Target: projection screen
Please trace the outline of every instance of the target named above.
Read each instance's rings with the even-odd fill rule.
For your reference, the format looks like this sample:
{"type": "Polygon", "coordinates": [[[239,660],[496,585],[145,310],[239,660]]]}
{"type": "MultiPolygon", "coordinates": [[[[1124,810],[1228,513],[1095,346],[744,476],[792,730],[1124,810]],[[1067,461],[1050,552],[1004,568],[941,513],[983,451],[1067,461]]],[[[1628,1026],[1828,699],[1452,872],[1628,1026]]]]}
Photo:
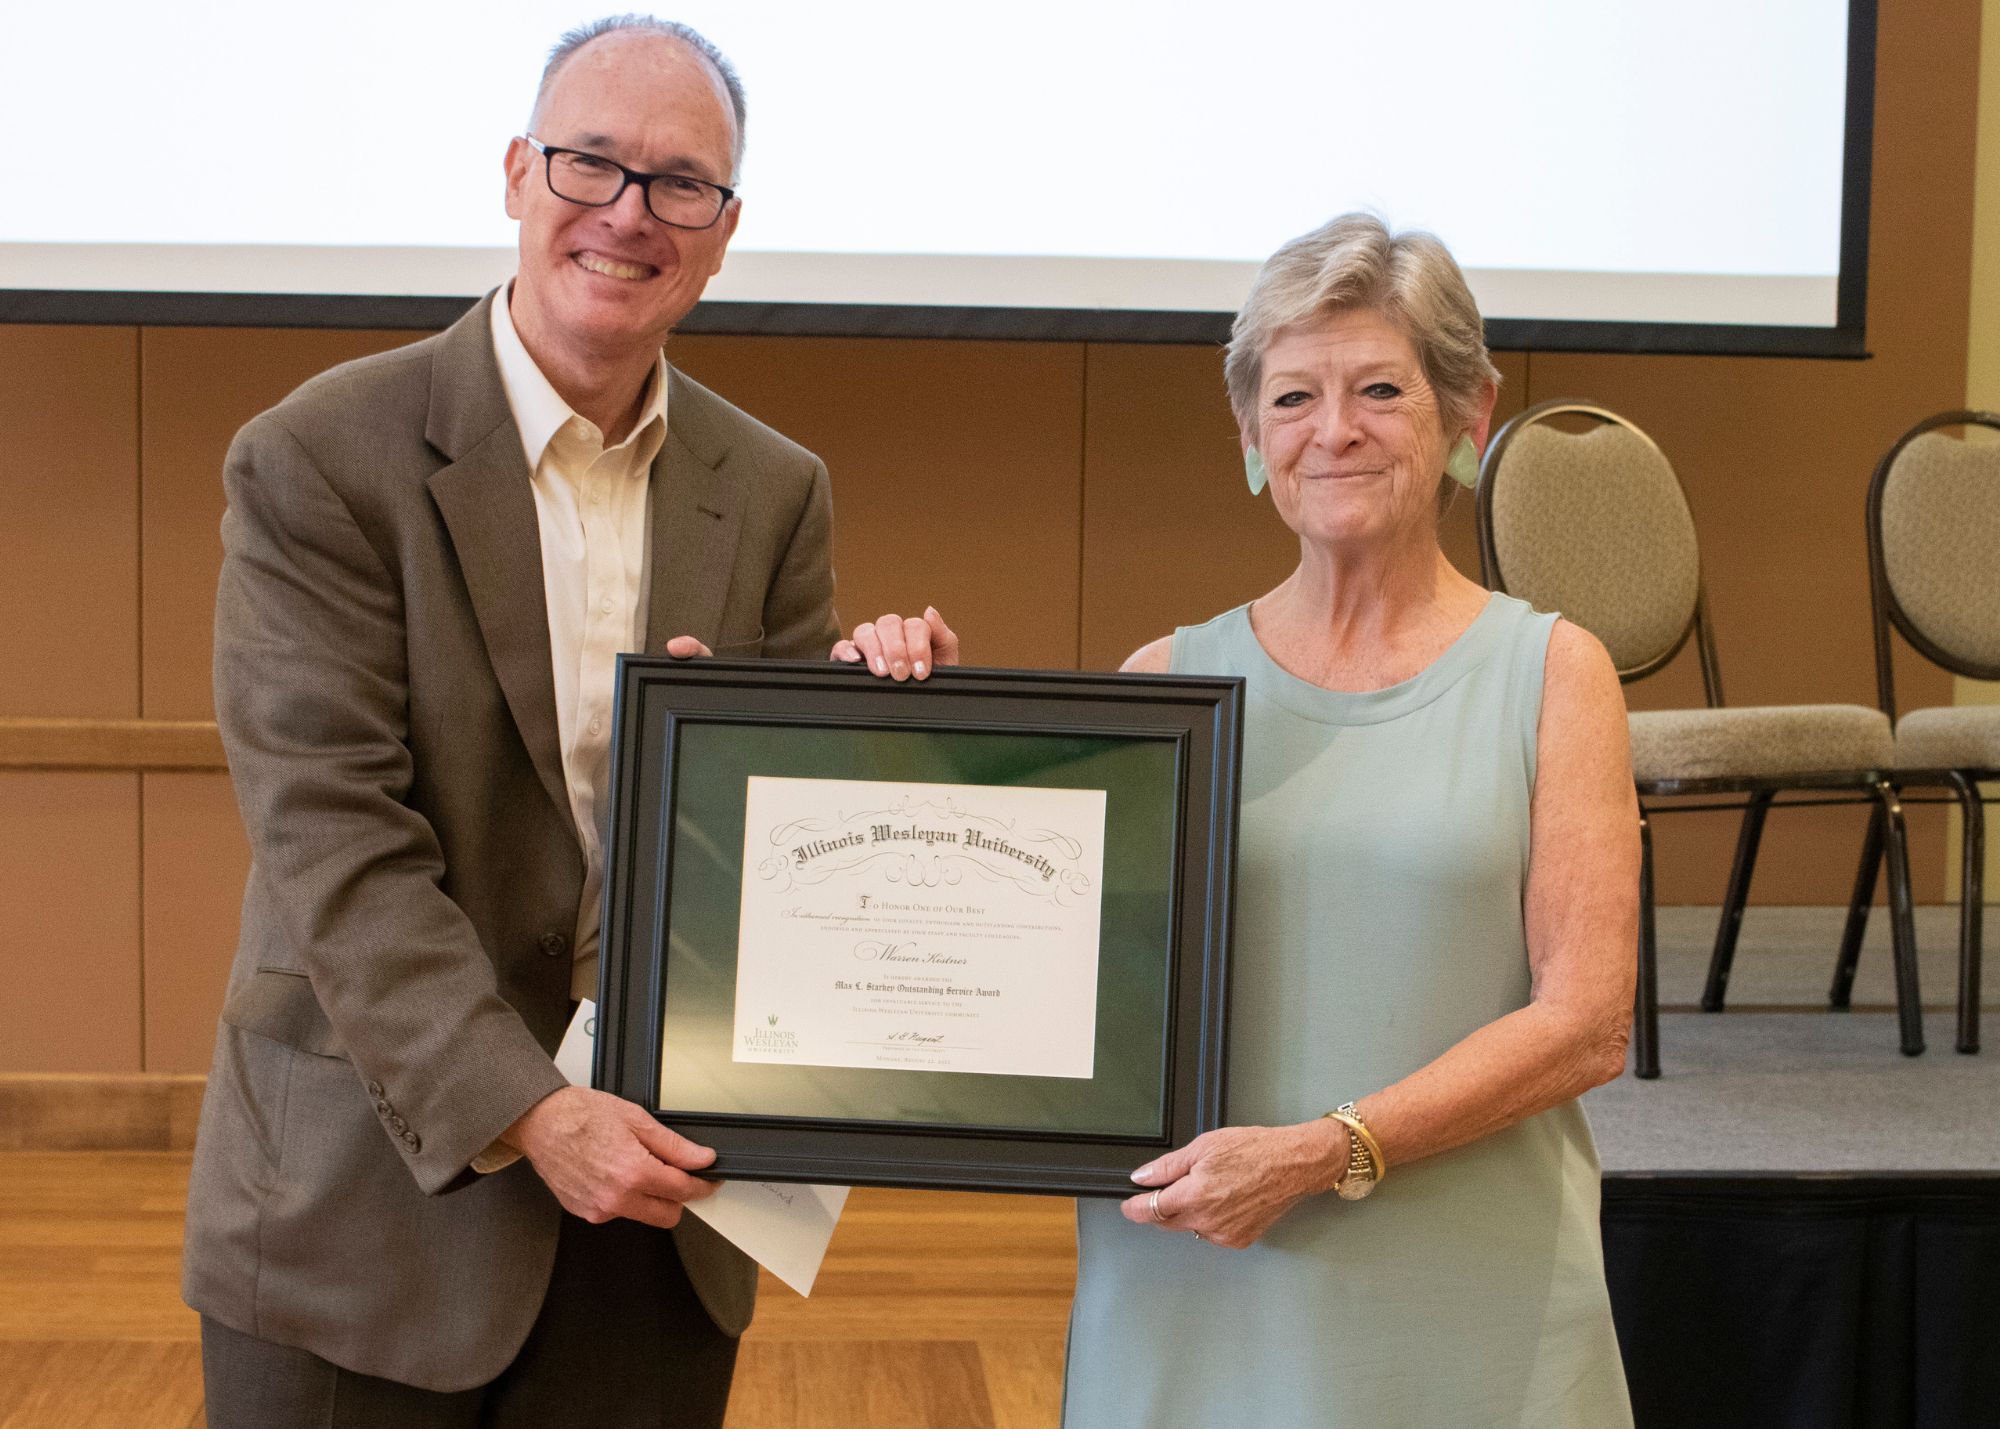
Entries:
{"type": "MultiPolygon", "coordinates": [[[[1862,355],[1876,0],[1683,0],[1675,6],[1580,0],[1064,3],[957,6],[903,0],[692,0],[673,11],[731,54],[750,99],[742,220],[727,262],[686,331],[1216,341],[1265,254],[1335,213],[1362,207],[1443,237],[1466,269],[1498,347],[1862,355]]],[[[501,155],[526,118],[547,46],[565,29],[597,14],[569,0],[432,0],[297,7],[229,0],[183,7],[101,0],[83,21],[41,0],[11,8],[0,121],[13,140],[0,199],[0,321],[439,326],[511,272],[513,231],[501,208],[501,155]]]]}

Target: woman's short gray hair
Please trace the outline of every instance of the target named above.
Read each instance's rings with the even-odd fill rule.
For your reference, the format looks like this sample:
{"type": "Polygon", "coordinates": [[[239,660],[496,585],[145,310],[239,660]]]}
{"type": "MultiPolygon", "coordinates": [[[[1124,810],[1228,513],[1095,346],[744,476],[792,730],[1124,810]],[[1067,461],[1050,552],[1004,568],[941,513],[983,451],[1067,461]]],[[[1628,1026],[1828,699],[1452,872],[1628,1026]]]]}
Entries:
{"type": "Polygon", "coordinates": [[[1414,230],[1393,234],[1374,213],[1348,213],[1284,244],[1262,266],[1234,322],[1225,360],[1225,379],[1232,408],[1241,426],[1253,431],[1264,353],[1279,331],[1354,310],[1380,310],[1405,330],[1416,347],[1425,375],[1437,395],[1447,432],[1469,426],[1486,389],[1501,379],[1485,347],[1482,320],[1458,264],[1434,234],[1414,230]]]}

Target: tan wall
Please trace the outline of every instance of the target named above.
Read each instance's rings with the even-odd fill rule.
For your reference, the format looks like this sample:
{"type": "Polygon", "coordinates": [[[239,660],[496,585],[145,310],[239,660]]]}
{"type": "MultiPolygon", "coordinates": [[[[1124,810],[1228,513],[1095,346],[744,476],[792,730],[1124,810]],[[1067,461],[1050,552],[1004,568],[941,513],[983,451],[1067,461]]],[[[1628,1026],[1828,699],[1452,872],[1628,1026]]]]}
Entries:
{"type": "Polygon", "coordinates": [[[1973,243],[1969,285],[1969,330],[1966,392],[1969,406],[1989,410],[2000,409],[2000,0],[1982,0],[1983,19],[1979,47],[1979,85],[1976,102],[1977,130],[1973,210],[1973,243]]]}
{"type": "MultiPolygon", "coordinates": [[[[690,337],[674,353],[691,373],[825,455],[835,476],[838,591],[848,621],[932,600],[955,620],[980,663],[1109,668],[1140,642],[1257,594],[1288,571],[1296,550],[1267,507],[1244,492],[1214,350],[1189,347],[690,337]]],[[[1882,13],[1868,362],[1505,354],[1503,415],[1550,396],[1589,396],[1625,411],[1654,433],[1680,466],[1695,508],[1731,702],[1872,700],[1860,500],[1875,456],[1915,417],[1958,402],[1965,390],[1979,0],[1911,0],[1882,13]]],[[[0,326],[0,601],[0,715],[207,718],[209,612],[218,553],[219,463],[233,429],[318,369],[409,338],[395,333],[0,326]]],[[[0,1070],[201,1071],[231,950],[246,850],[221,773],[0,773],[0,1070]]],[[[1837,809],[1774,819],[1754,896],[1768,902],[1841,902],[1861,829],[1857,812],[1837,809]]],[[[1728,817],[1700,814],[1664,821],[1658,840],[1662,902],[1716,902],[1734,833],[1728,817]]],[[[1913,819],[1923,899],[1941,893],[1942,823],[1929,811],[1913,819]]],[[[1700,698],[1690,660],[1631,691],[1641,708],[1700,698]]],[[[1950,681],[1914,663],[1898,676],[1912,703],[1949,700],[1950,681]]],[[[1468,501],[1446,518],[1447,549],[1475,570],[1468,501]]]]}
{"type": "MultiPolygon", "coordinates": [[[[2000,410],[2000,0],[1983,0],[1973,225],[1973,256],[1970,285],[1966,407],[1989,411],[2000,410]]],[[[1955,704],[2000,704],[2000,684],[1959,678],[1954,681],[1955,704]]],[[[1950,815],[1951,824],[1947,870],[1947,896],[1956,899],[1959,891],[1959,818],[1955,808],[1950,815]]],[[[1986,845],[1985,889],[1989,900],[2000,887],[2000,829],[1986,845]]],[[[1984,790],[1988,797],[2000,796],[2000,786],[1988,785],[1984,790]]]]}

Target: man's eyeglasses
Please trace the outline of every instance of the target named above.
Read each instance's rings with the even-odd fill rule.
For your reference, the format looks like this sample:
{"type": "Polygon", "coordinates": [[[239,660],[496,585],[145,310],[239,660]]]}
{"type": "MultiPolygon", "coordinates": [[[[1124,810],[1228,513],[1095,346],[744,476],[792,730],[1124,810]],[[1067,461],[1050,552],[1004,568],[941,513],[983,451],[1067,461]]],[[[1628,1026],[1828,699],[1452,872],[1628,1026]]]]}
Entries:
{"type": "Polygon", "coordinates": [[[698,230],[714,226],[735,194],[733,189],[683,174],[650,174],[625,167],[608,158],[582,150],[546,145],[531,135],[522,136],[544,158],[548,188],[561,199],[584,206],[601,207],[615,203],[629,185],[640,185],[650,214],[659,221],[678,228],[698,230]]]}

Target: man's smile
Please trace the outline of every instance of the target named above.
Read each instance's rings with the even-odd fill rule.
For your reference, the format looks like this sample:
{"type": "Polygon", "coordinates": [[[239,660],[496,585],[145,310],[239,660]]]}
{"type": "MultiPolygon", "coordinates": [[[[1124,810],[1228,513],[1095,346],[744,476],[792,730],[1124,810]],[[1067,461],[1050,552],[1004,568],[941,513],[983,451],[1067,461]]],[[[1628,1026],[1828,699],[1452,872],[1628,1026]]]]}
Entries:
{"type": "Polygon", "coordinates": [[[572,260],[579,266],[591,272],[618,279],[637,281],[656,276],[659,271],[655,266],[615,259],[585,249],[572,255],[572,260]]]}

